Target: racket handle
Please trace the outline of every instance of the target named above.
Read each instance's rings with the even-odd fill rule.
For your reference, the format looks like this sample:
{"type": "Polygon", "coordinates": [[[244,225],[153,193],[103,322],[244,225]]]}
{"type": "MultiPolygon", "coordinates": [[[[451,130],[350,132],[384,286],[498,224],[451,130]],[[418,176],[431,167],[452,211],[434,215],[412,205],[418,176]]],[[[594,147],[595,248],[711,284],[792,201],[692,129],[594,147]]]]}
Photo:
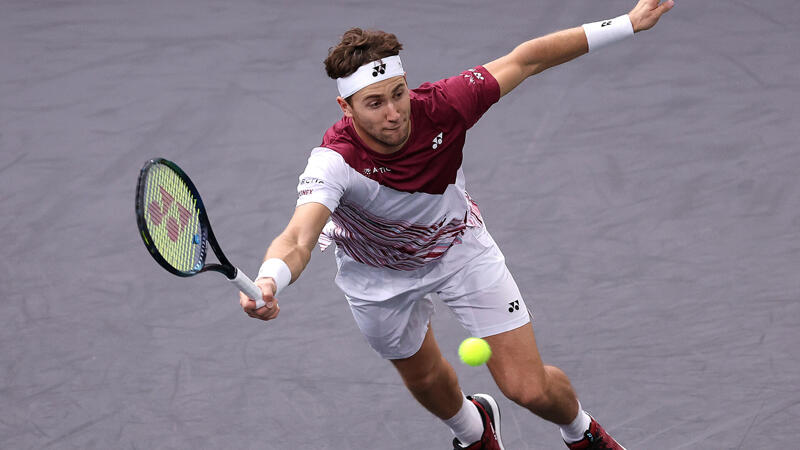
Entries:
{"type": "Polygon", "coordinates": [[[263,301],[261,289],[257,286],[254,283],[244,272],[237,268],[236,269],[236,277],[231,280],[239,290],[245,293],[251,299],[255,300],[257,309],[265,306],[265,302],[263,301]]]}

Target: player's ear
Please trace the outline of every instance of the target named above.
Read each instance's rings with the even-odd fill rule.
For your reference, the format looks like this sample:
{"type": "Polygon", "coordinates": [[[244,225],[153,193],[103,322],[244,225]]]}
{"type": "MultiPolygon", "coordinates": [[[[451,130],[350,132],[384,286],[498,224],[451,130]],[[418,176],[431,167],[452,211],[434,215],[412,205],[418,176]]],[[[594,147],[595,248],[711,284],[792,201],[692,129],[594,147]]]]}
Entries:
{"type": "Polygon", "coordinates": [[[345,99],[341,97],[337,97],[337,102],[339,105],[343,113],[346,117],[351,117],[353,116],[352,112],[352,108],[351,106],[345,99]]]}

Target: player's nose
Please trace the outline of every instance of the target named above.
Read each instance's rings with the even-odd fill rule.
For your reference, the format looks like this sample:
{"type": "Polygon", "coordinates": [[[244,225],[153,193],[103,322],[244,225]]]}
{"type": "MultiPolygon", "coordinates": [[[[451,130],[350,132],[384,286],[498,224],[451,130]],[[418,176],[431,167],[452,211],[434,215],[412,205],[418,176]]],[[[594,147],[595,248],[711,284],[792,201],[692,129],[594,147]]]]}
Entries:
{"type": "Polygon", "coordinates": [[[400,112],[396,105],[392,102],[388,102],[387,115],[387,120],[393,122],[395,122],[399,120],[401,116],[400,112]]]}

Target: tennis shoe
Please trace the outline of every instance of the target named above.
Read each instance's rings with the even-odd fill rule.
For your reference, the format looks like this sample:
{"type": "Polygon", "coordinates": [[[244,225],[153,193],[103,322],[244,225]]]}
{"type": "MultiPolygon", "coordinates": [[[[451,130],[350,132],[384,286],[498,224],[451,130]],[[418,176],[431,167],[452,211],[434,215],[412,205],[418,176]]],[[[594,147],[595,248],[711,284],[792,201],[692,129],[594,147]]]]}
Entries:
{"type": "Polygon", "coordinates": [[[454,438],[453,443],[454,450],[504,450],[500,435],[500,413],[499,408],[495,400],[489,394],[474,394],[467,397],[479,410],[484,426],[483,434],[480,440],[468,446],[463,446],[457,438],[454,438]]]}
{"type": "Polygon", "coordinates": [[[594,418],[590,416],[591,420],[590,425],[588,430],[584,432],[584,437],[582,440],[572,443],[566,443],[567,447],[572,450],[626,450],[619,443],[604,430],[594,418]]]}

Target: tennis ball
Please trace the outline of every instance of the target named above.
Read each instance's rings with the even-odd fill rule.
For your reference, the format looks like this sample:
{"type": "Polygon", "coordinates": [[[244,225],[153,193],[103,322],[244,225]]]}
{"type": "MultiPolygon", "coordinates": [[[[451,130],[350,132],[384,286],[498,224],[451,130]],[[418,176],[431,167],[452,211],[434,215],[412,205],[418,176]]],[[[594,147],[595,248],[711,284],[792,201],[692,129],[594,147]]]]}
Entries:
{"type": "Polygon", "coordinates": [[[484,340],[480,338],[471,337],[464,340],[460,345],[458,351],[461,360],[466,364],[472,366],[478,366],[486,363],[491,356],[491,349],[488,343],[484,340]]]}

